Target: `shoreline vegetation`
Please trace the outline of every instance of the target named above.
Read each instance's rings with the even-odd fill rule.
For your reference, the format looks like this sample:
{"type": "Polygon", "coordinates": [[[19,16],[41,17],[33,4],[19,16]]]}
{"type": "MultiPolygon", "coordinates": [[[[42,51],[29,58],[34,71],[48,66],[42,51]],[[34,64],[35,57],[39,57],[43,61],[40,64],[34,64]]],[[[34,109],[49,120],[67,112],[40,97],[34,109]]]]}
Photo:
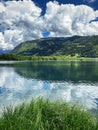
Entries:
{"type": "Polygon", "coordinates": [[[29,103],[24,103],[20,105],[15,107],[16,108],[11,107],[11,106],[4,109],[1,117],[0,118],[0,130],[98,130],[98,119],[92,115],[87,111],[81,107],[77,105],[71,105],[63,101],[56,101],[44,100],[44,99],[40,97],[36,100],[32,99],[33,100],[29,103]]]}
{"type": "Polygon", "coordinates": [[[54,56],[25,56],[10,54],[1,54],[0,57],[0,61],[7,61],[5,60],[12,61],[20,61],[24,60],[39,61],[53,61],[51,60],[56,61],[62,61],[60,60],[67,61],[72,61],[70,60],[74,61],[76,60],[83,61],[98,61],[98,57],[94,58],[90,57],[81,57],[77,54],[73,55],[75,56],[68,55],[54,56]]]}

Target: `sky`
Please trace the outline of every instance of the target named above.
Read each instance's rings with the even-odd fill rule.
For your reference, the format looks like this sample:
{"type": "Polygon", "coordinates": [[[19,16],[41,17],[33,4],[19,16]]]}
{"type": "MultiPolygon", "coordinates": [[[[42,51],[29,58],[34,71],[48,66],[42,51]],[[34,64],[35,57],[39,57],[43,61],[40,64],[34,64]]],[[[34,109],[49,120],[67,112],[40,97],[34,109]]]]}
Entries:
{"type": "Polygon", "coordinates": [[[34,1],[28,0],[18,0],[20,1],[12,0],[0,0],[0,50],[11,50],[22,42],[30,40],[37,39],[45,37],[69,37],[77,35],[82,36],[87,36],[98,35],[98,0],[59,0],[55,1],[51,0],[32,0],[34,1]]]}

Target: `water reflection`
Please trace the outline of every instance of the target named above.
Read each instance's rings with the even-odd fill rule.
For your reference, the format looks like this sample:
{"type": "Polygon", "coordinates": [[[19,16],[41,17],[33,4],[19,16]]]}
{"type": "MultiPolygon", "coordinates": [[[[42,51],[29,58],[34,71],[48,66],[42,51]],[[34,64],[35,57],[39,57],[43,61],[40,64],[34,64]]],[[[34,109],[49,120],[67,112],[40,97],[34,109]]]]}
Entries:
{"type": "Polygon", "coordinates": [[[25,63],[25,65],[22,63],[18,64],[13,67],[15,67],[15,71],[21,75],[22,76],[27,78],[36,79],[44,80],[49,81],[69,81],[77,83],[78,82],[98,82],[98,62],[55,62],[51,61],[53,62],[38,62],[32,63],[34,62],[29,63],[25,63]]]}
{"type": "MultiPolygon", "coordinates": [[[[45,98],[49,98],[52,100],[62,99],[67,101],[70,102],[77,102],[81,104],[90,109],[97,109],[98,103],[98,82],[89,82],[87,83],[87,79],[90,79],[92,76],[88,76],[88,78],[84,77],[77,77],[79,78],[77,79],[76,76],[73,70],[73,79],[76,79],[75,81],[81,81],[81,82],[71,82],[70,80],[68,81],[69,78],[70,79],[69,75],[65,74],[65,70],[70,71],[65,67],[65,63],[62,67],[61,72],[58,70],[61,68],[56,65],[52,66],[55,68],[48,69],[48,65],[41,65],[41,68],[37,67],[40,65],[33,65],[33,63],[30,64],[16,64],[9,66],[9,67],[5,65],[5,67],[0,67],[0,105],[1,107],[5,105],[14,104],[14,105],[19,103],[25,101],[32,99],[32,97],[36,98],[40,96],[42,96],[45,98]],[[85,79],[86,79],[86,82],[84,82],[83,83],[82,78],[85,79]],[[60,79],[65,78],[62,80],[60,80],[60,79]],[[50,80],[45,80],[45,79],[49,79],[50,80]],[[67,80],[64,81],[66,79],[67,77],[67,80]],[[52,71],[51,72],[51,73],[48,72],[52,71]],[[58,71],[58,74],[55,74],[57,73],[58,71]],[[30,68],[33,67],[32,69],[30,68]],[[53,73],[54,72],[55,70],[55,73],[53,73]],[[56,80],[59,79],[58,81],[56,80]],[[47,70],[47,74],[46,72],[47,70]]],[[[95,67],[92,71],[91,69],[92,73],[94,71],[97,69],[95,67]]],[[[75,65],[77,66],[75,67],[79,69],[79,65],[75,65]]],[[[77,75],[81,76],[80,72],[75,72],[80,74],[77,75]]],[[[96,72],[95,74],[94,72],[93,75],[97,76],[96,72]]],[[[92,79],[91,81],[97,81],[93,79],[92,79]]],[[[89,72],[89,75],[90,75],[91,72],[89,72]]]]}
{"type": "Polygon", "coordinates": [[[42,87],[43,85],[43,89],[50,89],[50,83],[46,81],[44,81],[42,87]]]}

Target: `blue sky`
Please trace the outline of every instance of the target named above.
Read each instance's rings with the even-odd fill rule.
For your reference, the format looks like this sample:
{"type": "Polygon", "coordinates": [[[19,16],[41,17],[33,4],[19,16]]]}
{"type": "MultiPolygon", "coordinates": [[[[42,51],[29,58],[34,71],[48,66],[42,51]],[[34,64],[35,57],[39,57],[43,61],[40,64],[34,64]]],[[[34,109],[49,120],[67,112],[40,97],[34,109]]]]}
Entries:
{"type": "Polygon", "coordinates": [[[11,50],[22,42],[30,40],[37,39],[45,37],[70,37],[76,35],[83,36],[87,36],[98,35],[98,0],[56,0],[58,1],[48,0],[18,0],[20,1],[15,0],[9,1],[11,0],[0,0],[0,50],[11,50]]]}
{"type": "MultiPolygon", "coordinates": [[[[93,8],[94,10],[98,10],[98,0],[56,0],[61,4],[72,4],[79,5],[84,4],[89,6],[93,8]]],[[[45,11],[46,7],[46,3],[50,1],[50,0],[37,0],[33,0],[37,6],[41,7],[43,10],[43,14],[45,11]]],[[[51,1],[55,1],[53,0],[51,0],[51,1]]]]}
{"type": "MultiPolygon", "coordinates": [[[[79,5],[83,4],[87,5],[91,7],[95,10],[98,10],[98,0],[55,0],[57,1],[61,4],[72,4],[79,5]]],[[[36,5],[42,8],[44,14],[46,7],[46,3],[50,1],[55,1],[53,0],[32,0],[36,5]]],[[[7,0],[0,0],[1,1],[9,1],[7,0]]],[[[8,0],[11,1],[13,0],[8,0]]]]}

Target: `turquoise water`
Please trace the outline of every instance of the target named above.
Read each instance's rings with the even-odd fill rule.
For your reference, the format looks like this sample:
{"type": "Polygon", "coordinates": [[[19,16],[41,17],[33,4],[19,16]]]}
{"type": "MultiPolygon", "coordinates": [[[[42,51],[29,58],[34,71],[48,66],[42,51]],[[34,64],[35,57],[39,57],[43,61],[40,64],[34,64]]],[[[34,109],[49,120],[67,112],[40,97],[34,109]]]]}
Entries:
{"type": "Polygon", "coordinates": [[[98,110],[98,63],[97,61],[93,62],[87,61],[89,62],[71,61],[67,62],[61,61],[51,61],[45,62],[47,61],[37,62],[24,61],[22,62],[0,62],[0,109],[4,106],[8,106],[9,104],[16,105],[24,101],[32,100],[32,96],[34,98],[40,97],[38,96],[43,96],[43,98],[48,98],[52,100],[64,100],[68,102],[78,103],[91,110],[98,110]]]}

